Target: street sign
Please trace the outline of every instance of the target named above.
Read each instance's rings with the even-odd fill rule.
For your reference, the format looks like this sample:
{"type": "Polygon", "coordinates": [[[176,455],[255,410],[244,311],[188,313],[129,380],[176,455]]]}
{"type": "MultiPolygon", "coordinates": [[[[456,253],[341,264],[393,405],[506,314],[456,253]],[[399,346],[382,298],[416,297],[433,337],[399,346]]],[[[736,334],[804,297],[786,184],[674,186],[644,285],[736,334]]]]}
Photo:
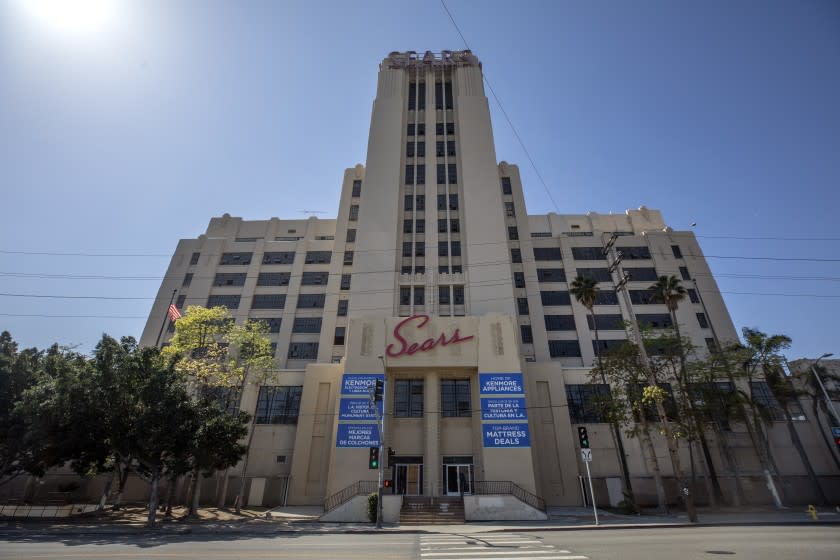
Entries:
{"type": "Polygon", "coordinates": [[[583,461],[588,463],[592,461],[592,450],[588,448],[584,448],[586,449],[581,449],[581,456],[583,461]]]}

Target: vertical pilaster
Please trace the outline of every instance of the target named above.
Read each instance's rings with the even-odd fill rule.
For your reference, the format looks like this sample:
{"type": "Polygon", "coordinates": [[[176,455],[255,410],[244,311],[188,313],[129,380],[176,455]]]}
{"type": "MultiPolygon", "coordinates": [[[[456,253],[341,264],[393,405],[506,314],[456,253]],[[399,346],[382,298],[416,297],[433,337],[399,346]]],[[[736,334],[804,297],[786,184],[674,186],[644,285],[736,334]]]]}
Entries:
{"type": "Polygon", "coordinates": [[[440,491],[441,466],[440,453],[440,386],[439,375],[437,371],[430,371],[425,375],[424,400],[425,445],[424,462],[424,495],[439,495],[440,491]]]}

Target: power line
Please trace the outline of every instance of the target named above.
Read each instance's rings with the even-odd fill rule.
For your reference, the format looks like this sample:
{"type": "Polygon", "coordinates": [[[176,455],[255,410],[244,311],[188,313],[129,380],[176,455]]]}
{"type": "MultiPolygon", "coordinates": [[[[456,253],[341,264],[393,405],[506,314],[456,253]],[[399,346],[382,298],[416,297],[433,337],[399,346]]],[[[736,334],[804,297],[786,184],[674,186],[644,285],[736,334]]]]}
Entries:
{"type": "Polygon", "coordinates": [[[0,316],[23,318],[91,318],[114,319],[146,319],[149,317],[143,316],[130,316],[108,315],[74,315],[52,314],[24,314],[0,313],[0,316]]]}
{"type": "Polygon", "coordinates": [[[840,241],[840,238],[836,237],[790,237],[768,236],[751,236],[729,235],[707,235],[695,234],[695,237],[701,238],[720,239],[753,240],[789,241],[840,241]]]}
{"type": "Polygon", "coordinates": [[[172,255],[166,254],[127,253],[97,253],[75,252],[55,252],[33,251],[7,250],[0,250],[0,254],[13,254],[30,255],[53,256],[71,256],[94,257],[152,257],[156,258],[161,257],[169,257],[172,255]]]}
{"type": "MultiPolygon", "coordinates": [[[[547,195],[558,213],[560,213],[560,209],[541,173],[539,171],[533,158],[524,143],[512,121],[486,75],[483,71],[482,74],[483,79],[494,98],[517,140],[529,161],[536,175],[540,181],[547,195]]],[[[442,6],[463,42],[467,50],[471,50],[468,43],[447,6],[444,0],[441,1],[442,6]]]]}
{"type": "Polygon", "coordinates": [[[740,256],[703,255],[707,258],[728,259],[753,260],[780,261],[814,262],[840,262],[840,259],[813,258],[807,257],[762,257],[740,256]]]}

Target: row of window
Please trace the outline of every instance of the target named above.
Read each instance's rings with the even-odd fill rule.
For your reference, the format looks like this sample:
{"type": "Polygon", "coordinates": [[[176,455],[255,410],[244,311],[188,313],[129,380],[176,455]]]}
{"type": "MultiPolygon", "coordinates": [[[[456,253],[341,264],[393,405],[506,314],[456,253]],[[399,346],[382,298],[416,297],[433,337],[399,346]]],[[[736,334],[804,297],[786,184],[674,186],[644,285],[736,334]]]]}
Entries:
{"type": "MultiPolygon", "coordinates": [[[[438,274],[461,274],[464,268],[460,265],[442,265],[438,267],[438,274]]],[[[425,274],[426,270],[426,267],[421,265],[416,265],[412,268],[409,264],[401,267],[401,274],[412,274],[412,270],[414,274],[425,274]]]]}
{"type": "MultiPolygon", "coordinates": [[[[257,286],[268,286],[273,287],[288,286],[292,274],[288,272],[277,272],[275,273],[260,273],[257,280],[257,286]]],[[[244,286],[247,277],[247,273],[217,273],[214,278],[213,286],[233,286],[235,287],[244,286]]],[[[329,273],[324,271],[319,272],[303,272],[301,278],[301,285],[305,286],[314,285],[326,285],[329,277],[329,273]]],[[[341,289],[349,289],[350,285],[350,274],[342,274],[341,279],[341,289]]],[[[184,280],[183,286],[189,286],[192,279],[192,274],[187,274],[184,280]]]]}
{"type": "MultiPolygon", "coordinates": [[[[425,256],[426,245],[423,241],[409,242],[403,242],[402,255],[404,257],[411,257],[412,255],[420,257],[425,256]]],[[[461,246],[459,241],[440,241],[438,244],[438,256],[461,256],[461,246]]]]}
{"type": "MultiPolygon", "coordinates": [[[[435,99],[435,110],[444,110],[453,110],[453,90],[451,81],[444,82],[436,81],[434,87],[435,99]]],[[[426,82],[410,82],[408,92],[408,111],[418,110],[424,112],[426,103],[426,82]]]]}
{"type": "MultiPolygon", "coordinates": [[[[452,210],[458,210],[459,204],[458,195],[454,193],[449,195],[441,194],[437,195],[437,209],[442,211],[447,209],[452,210]]],[[[420,211],[425,211],[425,195],[405,195],[404,200],[404,211],[410,211],[414,209],[420,211]]]]}
{"type": "MultiPolygon", "coordinates": [[[[283,309],[285,306],[286,294],[256,294],[252,296],[252,302],[251,309],[283,309]]],[[[241,295],[213,294],[208,297],[207,303],[207,307],[225,306],[229,309],[238,309],[240,304],[241,299],[241,295]]],[[[298,294],[297,308],[323,308],[325,301],[325,294],[298,294]]]]}
{"type": "MultiPolygon", "coordinates": [[[[437,164],[437,184],[440,185],[457,183],[457,166],[454,162],[450,164],[437,164]]],[[[405,183],[421,185],[425,184],[426,171],[426,166],[423,164],[413,165],[415,164],[409,164],[405,166],[405,183]]]]}
{"type": "MultiPolygon", "coordinates": [[[[437,136],[445,136],[443,135],[451,136],[455,134],[454,122],[442,123],[436,123],[436,128],[435,132],[437,136]]],[[[418,136],[425,136],[425,123],[409,123],[407,126],[407,136],[411,137],[418,136]]]]}
{"type": "MultiPolygon", "coordinates": [[[[228,266],[245,265],[251,265],[253,254],[252,252],[230,252],[222,254],[219,264],[228,266]]],[[[295,252],[267,252],[263,253],[262,264],[266,265],[277,264],[293,264],[295,256],[295,252]]],[[[306,251],[304,264],[329,264],[331,261],[332,251],[306,251]]],[[[352,240],[355,241],[355,229],[348,230],[348,243],[352,240]]],[[[355,205],[350,208],[356,208],[356,215],[359,207],[355,205]]]]}
{"type": "MultiPolygon", "coordinates": [[[[438,300],[441,305],[448,305],[452,303],[455,305],[464,305],[465,298],[464,295],[464,286],[460,285],[454,286],[438,286],[438,300]]],[[[413,304],[417,306],[425,305],[425,288],[421,286],[401,286],[399,294],[399,304],[405,306],[413,304]]]]}
{"type": "MultiPolygon", "coordinates": [[[[437,157],[441,157],[448,156],[452,157],[456,156],[456,144],[454,140],[447,141],[437,141],[435,152],[437,157]]],[[[418,157],[422,158],[426,157],[425,142],[421,141],[416,142],[412,141],[406,143],[406,157],[418,157]]]]}
{"type": "MultiPolygon", "coordinates": [[[[403,233],[425,233],[425,220],[419,219],[421,220],[403,220],[403,233]]],[[[460,232],[459,219],[438,219],[438,233],[455,232],[460,232]]]]}
{"type": "MultiPolygon", "coordinates": [[[[468,417],[472,416],[470,385],[470,379],[442,379],[440,383],[440,412],[443,417],[468,417]]],[[[424,413],[424,379],[399,379],[394,381],[394,404],[393,411],[394,417],[409,418],[421,418],[424,413]]]]}

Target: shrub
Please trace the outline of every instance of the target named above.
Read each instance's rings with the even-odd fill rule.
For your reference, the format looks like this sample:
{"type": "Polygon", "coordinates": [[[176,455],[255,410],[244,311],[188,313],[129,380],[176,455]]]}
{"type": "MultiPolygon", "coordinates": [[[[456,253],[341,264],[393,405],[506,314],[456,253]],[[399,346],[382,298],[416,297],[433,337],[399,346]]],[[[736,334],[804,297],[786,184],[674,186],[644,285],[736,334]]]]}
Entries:
{"type": "Polygon", "coordinates": [[[376,491],[368,495],[368,517],[371,523],[375,523],[377,515],[377,505],[378,497],[376,491]]]}

